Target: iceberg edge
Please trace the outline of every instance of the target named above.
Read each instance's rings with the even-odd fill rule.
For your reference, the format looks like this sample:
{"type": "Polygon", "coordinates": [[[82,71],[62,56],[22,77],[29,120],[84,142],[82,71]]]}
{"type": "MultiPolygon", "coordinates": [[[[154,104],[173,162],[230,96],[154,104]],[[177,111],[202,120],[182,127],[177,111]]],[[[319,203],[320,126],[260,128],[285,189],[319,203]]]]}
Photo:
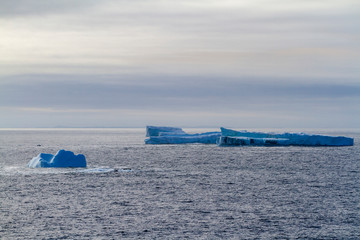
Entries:
{"type": "MultiPolygon", "coordinates": [[[[266,139],[276,139],[280,146],[290,145],[295,146],[354,146],[354,138],[339,136],[312,135],[302,133],[283,133],[279,134],[273,133],[253,132],[244,131],[238,131],[221,127],[221,140],[219,140],[218,145],[221,146],[231,145],[235,143],[237,139],[241,138],[245,138],[253,139],[256,143],[255,138],[259,143],[258,139],[262,139],[266,142],[266,139]],[[286,139],[289,141],[279,141],[282,139],[286,139]]],[[[245,145],[253,145],[251,144],[242,144],[245,145]]]]}
{"type": "Polygon", "coordinates": [[[84,155],[82,154],[75,155],[74,153],[70,151],[66,151],[62,149],[63,150],[60,150],[54,155],[46,153],[41,153],[37,156],[33,158],[29,161],[28,166],[30,168],[82,168],[86,168],[86,159],[84,155]]]}

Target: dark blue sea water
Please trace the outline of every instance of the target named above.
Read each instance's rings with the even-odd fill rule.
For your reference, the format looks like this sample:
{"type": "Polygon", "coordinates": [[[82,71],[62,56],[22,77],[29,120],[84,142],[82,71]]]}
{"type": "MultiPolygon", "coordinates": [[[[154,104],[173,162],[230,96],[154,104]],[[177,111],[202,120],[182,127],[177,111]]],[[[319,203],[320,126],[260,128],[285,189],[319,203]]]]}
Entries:
{"type": "Polygon", "coordinates": [[[147,145],[143,144],[145,129],[49,129],[7,130],[1,129],[0,137],[0,239],[360,239],[360,130],[342,131],[319,130],[313,132],[332,135],[342,135],[355,138],[355,147],[219,147],[215,145],[147,145]],[[88,163],[88,170],[70,169],[29,169],[25,166],[31,158],[42,152],[55,154],[60,148],[84,154],[88,163]]]}

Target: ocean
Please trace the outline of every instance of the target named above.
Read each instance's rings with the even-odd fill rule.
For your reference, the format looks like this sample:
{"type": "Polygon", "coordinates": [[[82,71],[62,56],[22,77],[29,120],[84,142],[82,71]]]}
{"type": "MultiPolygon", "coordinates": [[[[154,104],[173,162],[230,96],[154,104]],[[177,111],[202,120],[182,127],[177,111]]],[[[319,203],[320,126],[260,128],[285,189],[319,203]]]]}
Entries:
{"type": "MultiPolygon", "coordinates": [[[[145,129],[0,129],[0,239],[360,239],[360,130],[311,130],[306,132],[346,136],[355,138],[355,145],[350,147],[219,147],[215,145],[188,144],[182,145],[144,145],[145,129]],[[29,169],[26,164],[41,152],[54,154],[61,148],[86,155],[88,169],[29,169]]],[[[203,132],[215,129],[184,129],[189,132],[203,132]]]]}

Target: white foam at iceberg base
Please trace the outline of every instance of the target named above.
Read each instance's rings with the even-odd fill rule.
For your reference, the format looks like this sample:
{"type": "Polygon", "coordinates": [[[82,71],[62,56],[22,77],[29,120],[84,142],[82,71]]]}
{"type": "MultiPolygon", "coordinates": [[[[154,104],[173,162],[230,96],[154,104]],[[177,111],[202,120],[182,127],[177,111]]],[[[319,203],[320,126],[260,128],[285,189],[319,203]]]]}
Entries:
{"type": "Polygon", "coordinates": [[[80,154],[76,155],[72,152],[70,151],[60,150],[54,155],[45,153],[41,153],[36,157],[35,157],[28,163],[28,167],[33,168],[47,168],[51,167],[58,168],[67,168],[71,167],[73,168],[82,167],[86,168],[86,160],[84,155],[80,154]]]}

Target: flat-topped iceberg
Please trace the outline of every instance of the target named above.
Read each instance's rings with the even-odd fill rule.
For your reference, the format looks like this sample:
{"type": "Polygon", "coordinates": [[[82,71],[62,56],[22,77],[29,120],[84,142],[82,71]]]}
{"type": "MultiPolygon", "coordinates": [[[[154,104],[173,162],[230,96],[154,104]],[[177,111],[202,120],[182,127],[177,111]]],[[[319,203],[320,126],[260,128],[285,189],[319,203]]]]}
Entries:
{"type": "Polygon", "coordinates": [[[76,155],[72,152],[71,151],[59,150],[56,154],[56,155],[44,153],[40,153],[37,157],[35,157],[28,163],[28,167],[33,168],[47,168],[51,167],[58,168],[71,168],[86,167],[86,160],[84,155],[80,154],[76,155]]]}
{"type": "Polygon", "coordinates": [[[172,135],[179,134],[186,134],[181,128],[173,127],[166,127],[150,126],[146,126],[146,137],[159,136],[160,136],[163,134],[164,134],[168,133],[172,135]]]}
{"type": "Polygon", "coordinates": [[[145,139],[145,144],[180,144],[195,143],[212,144],[216,143],[221,134],[220,132],[211,132],[191,134],[186,133],[180,128],[168,127],[164,127],[146,126],[146,136],[150,138],[145,139]]]}
{"type": "Polygon", "coordinates": [[[215,144],[220,136],[222,134],[219,132],[206,132],[208,133],[193,134],[173,135],[159,136],[151,137],[147,139],[145,139],[145,143],[148,144],[179,144],[196,143],[211,144],[215,144]]]}
{"type": "Polygon", "coordinates": [[[241,131],[230,130],[232,129],[221,128],[221,137],[218,142],[218,145],[223,146],[247,145],[264,146],[286,146],[290,145],[301,146],[351,146],[354,144],[354,140],[355,139],[341,136],[337,137],[330,136],[316,135],[311,135],[303,133],[281,133],[283,134],[255,132],[241,131]]]}
{"type": "Polygon", "coordinates": [[[263,138],[243,137],[237,137],[221,136],[218,142],[216,143],[220,146],[243,146],[250,145],[257,146],[288,146],[291,144],[290,143],[289,139],[279,138],[263,138]]]}

